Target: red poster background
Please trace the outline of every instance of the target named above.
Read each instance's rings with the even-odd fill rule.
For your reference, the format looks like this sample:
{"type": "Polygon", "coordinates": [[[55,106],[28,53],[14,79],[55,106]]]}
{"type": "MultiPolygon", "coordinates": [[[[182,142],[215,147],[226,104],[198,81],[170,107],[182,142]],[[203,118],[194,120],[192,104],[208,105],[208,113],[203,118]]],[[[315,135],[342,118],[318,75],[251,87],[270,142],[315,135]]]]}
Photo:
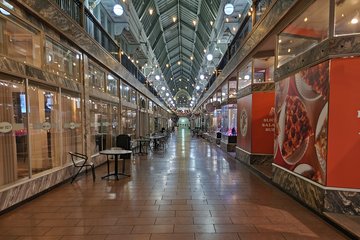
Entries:
{"type": "Polygon", "coordinates": [[[273,92],[258,92],[254,93],[253,92],[252,103],[252,153],[263,154],[274,154],[274,131],[266,131],[270,128],[274,128],[274,117],[270,115],[270,110],[274,107],[274,103],[275,93],[273,92]],[[268,125],[268,127],[264,127],[263,124],[268,125]]]}
{"type": "Polygon", "coordinates": [[[251,139],[252,125],[251,121],[252,117],[252,94],[246,96],[239,99],[238,98],[237,105],[237,111],[238,119],[237,123],[238,127],[237,142],[238,147],[250,153],[251,153],[251,144],[252,140],[251,139]],[[242,137],[241,128],[241,115],[243,111],[245,111],[247,116],[247,128],[246,135],[242,137]]]}
{"type": "Polygon", "coordinates": [[[360,106],[360,100],[359,96],[360,88],[360,73],[359,69],[360,63],[360,58],[351,58],[345,59],[339,59],[331,60],[330,75],[330,93],[328,143],[328,167],[327,180],[328,186],[350,188],[360,188],[360,179],[359,175],[360,165],[360,120],[359,116],[360,106]]]}

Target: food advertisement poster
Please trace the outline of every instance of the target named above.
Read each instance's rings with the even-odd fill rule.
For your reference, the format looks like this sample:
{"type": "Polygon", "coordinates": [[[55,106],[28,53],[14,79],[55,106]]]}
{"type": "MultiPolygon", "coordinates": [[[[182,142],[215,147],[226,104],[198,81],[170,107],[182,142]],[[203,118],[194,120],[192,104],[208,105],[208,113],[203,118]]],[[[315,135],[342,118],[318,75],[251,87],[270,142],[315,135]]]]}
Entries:
{"type": "Polygon", "coordinates": [[[247,96],[240,98],[237,103],[238,111],[237,110],[238,118],[238,123],[237,121],[238,127],[237,142],[239,147],[245,151],[251,153],[251,142],[252,140],[251,135],[252,123],[251,125],[252,113],[252,95],[247,95],[247,96]]]}
{"type": "Polygon", "coordinates": [[[274,92],[254,92],[252,102],[253,107],[252,112],[252,153],[259,154],[274,154],[274,128],[275,126],[273,113],[274,103],[274,92]]]}
{"type": "Polygon", "coordinates": [[[321,184],[326,184],[327,153],[328,135],[328,111],[329,89],[329,61],[327,61],[303,70],[276,83],[275,88],[275,135],[274,158],[274,163],[287,169],[321,184]]]}
{"type": "Polygon", "coordinates": [[[360,188],[360,179],[359,175],[360,163],[359,159],[360,153],[360,99],[359,95],[360,89],[360,73],[359,69],[360,63],[360,57],[354,58],[342,58],[331,60],[330,75],[331,80],[329,114],[329,139],[328,158],[327,181],[327,185],[332,187],[353,188],[360,188]]]}

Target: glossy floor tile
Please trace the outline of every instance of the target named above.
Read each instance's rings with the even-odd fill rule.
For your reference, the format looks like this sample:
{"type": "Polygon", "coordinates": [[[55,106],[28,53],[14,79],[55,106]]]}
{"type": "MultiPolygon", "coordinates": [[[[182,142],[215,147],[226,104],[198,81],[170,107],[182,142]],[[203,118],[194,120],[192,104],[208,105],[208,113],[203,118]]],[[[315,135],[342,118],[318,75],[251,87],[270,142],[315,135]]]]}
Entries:
{"type": "Polygon", "coordinates": [[[240,163],[232,159],[218,148],[199,138],[192,137],[188,130],[180,130],[170,138],[166,150],[135,157],[127,166],[127,172],[131,173],[131,178],[122,178],[118,181],[112,180],[102,180],[101,176],[106,174],[106,165],[96,169],[97,180],[93,182],[90,174],[81,176],[73,184],[67,183],[7,213],[0,216],[0,239],[13,240],[68,240],[72,239],[103,240],[117,239],[140,240],[178,239],[191,240],[246,240],[279,239],[283,240],[300,239],[346,239],[346,237],[320,218],[282,192],[252,173],[240,163]]]}

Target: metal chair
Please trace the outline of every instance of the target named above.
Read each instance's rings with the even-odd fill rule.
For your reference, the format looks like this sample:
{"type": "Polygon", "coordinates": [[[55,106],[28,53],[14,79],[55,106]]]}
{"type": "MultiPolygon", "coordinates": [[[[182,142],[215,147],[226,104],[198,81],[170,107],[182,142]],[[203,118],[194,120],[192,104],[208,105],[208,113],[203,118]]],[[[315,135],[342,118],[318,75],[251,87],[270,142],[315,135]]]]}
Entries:
{"type": "Polygon", "coordinates": [[[88,158],[86,155],[79,153],[73,152],[69,152],[71,159],[73,163],[74,167],[79,168],[79,169],[76,174],[72,177],[71,183],[73,183],[73,182],[79,174],[84,167],[85,167],[85,171],[87,175],[87,168],[90,167],[91,167],[93,179],[94,182],[95,180],[95,167],[93,162],[88,162],[88,158]]]}

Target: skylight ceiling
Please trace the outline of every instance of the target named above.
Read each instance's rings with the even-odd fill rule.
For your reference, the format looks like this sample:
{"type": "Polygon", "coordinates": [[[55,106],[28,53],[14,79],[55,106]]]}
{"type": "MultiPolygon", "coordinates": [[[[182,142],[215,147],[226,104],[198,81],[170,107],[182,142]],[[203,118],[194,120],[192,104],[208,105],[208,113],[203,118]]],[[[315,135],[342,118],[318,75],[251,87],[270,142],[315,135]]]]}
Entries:
{"type": "Polygon", "coordinates": [[[178,92],[182,92],[181,99],[175,99],[177,103],[177,107],[189,107],[189,105],[193,91],[196,86],[195,79],[199,72],[204,56],[212,30],[211,22],[215,22],[216,16],[220,6],[220,0],[149,0],[133,0],[132,2],[145,31],[158,63],[161,71],[173,96],[179,95],[178,92]],[[186,95],[189,101],[184,101],[186,95]],[[184,94],[185,90],[189,94],[184,94]]]}

